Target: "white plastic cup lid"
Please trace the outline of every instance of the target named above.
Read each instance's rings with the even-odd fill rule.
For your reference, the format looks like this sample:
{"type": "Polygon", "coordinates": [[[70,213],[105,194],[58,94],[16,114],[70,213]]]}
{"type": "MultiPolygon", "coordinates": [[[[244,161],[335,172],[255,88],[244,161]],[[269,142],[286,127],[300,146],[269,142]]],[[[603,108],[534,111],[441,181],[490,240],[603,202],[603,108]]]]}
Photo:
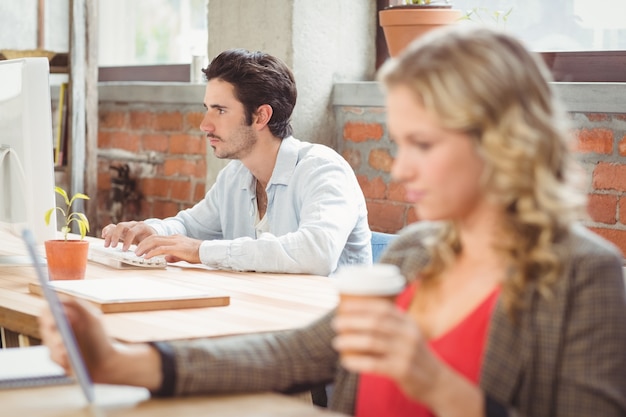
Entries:
{"type": "Polygon", "coordinates": [[[331,277],[337,290],[342,294],[361,295],[380,295],[385,296],[398,294],[404,289],[406,282],[404,276],[402,276],[398,267],[390,264],[375,264],[371,265],[350,265],[339,268],[331,277]]]}

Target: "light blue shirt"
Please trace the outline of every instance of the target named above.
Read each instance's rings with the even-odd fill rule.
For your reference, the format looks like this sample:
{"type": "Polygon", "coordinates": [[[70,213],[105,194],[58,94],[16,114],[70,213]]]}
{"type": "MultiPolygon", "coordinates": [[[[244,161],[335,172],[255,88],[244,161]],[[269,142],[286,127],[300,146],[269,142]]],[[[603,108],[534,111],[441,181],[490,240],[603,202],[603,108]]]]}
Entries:
{"type": "Polygon", "coordinates": [[[161,235],[179,234],[202,240],[199,256],[202,263],[215,268],[248,271],[329,275],[339,266],[349,264],[372,264],[370,241],[371,233],[368,224],[365,200],[352,168],[338,153],[323,145],[303,142],[289,136],[282,141],[271,178],[266,188],[268,203],[266,214],[270,232],[256,234],[256,180],[247,168],[238,160],[231,161],[218,175],[216,182],[201,201],[193,207],[180,212],[174,217],[161,220],[151,219],[145,221],[161,235]]]}

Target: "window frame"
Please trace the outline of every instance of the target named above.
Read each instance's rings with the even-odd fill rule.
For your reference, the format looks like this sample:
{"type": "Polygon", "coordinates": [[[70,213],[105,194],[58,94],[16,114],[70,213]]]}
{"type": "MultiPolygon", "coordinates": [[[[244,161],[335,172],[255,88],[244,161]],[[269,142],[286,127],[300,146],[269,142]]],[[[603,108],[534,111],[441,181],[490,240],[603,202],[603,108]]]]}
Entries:
{"type": "Polygon", "coordinates": [[[102,66],[98,68],[98,82],[191,82],[190,75],[191,64],[165,64],[145,65],[123,66],[102,66]]]}

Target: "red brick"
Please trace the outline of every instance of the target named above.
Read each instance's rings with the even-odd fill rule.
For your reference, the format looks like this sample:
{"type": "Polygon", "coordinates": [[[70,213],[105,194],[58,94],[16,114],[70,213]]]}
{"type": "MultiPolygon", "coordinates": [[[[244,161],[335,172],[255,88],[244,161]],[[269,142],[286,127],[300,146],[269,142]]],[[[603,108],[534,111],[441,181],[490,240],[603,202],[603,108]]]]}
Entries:
{"type": "Polygon", "coordinates": [[[163,218],[175,216],[179,210],[179,204],[169,201],[156,200],[152,204],[152,208],[150,217],[163,218]]]}
{"type": "Polygon", "coordinates": [[[577,138],[578,136],[576,151],[582,153],[587,153],[610,154],[613,152],[613,145],[614,135],[612,130],[603,128],[598,128],[594,129],[583,129],[578,131],[577,138]]]}
{"type": "Polygon", "coordinates": [[[607,228],[603,228],[591,227],[590,229],[599,235],[608,240],[617,246],[621,251],[623,256],[626,255],[626,230],[620,230],[607,228]]]}
{"type": "Polygon", "coordinates": [[[207,173],[206,160],[203,158],[195,161],[195,172],[194,177],[201,180],[205,180],[207,173]]]}
{"type": "Polygon", "coordinates": [[[126,112],[108,111],[99,111],[99,122],[98,129],[126,129],[126,112]]]}
{"type": "Polygon", "coordinates": [[[138,152],[140,149],[140,139],[138,135],[134,134],[130,134],[126,132],[114,132],[111,138],[111,147],[117,149],[121,149],[126,150],[132,152],[138,152]]]}
{"type": "Polygon", "coordinates": [[[197,161],[187,159],[177,158],[173,158],[165,161],[163,165],[163,172],[165,176],[196,176],[197,166],[197,161]]]}
{"type": "Polygon", "coordinates": [[[612,190],[621,191],[626,191],[626,165],[602,162],[597,164],[593,172],[592,183],[594,189],[612,190]]]}
{"type": "Polygon", "coordinates": [[[618,144],[618,151],[620,156],[626,156],[626,135],[622,137],[618,144]]]}
{"type": "Polygon", "coordinates": [[[196,182],[194,194],[193,199],[194,203],[198,202],[204,198],[206,194],[206,185],[204,181],[200,181],[202,182],[196,182]]]}
{"type": "Polygon", "coordinates": [[[154,113],[149,111],[130,111],[130,128],[134,130],[146,131],[150,131],[153,129],[156,117],[154,113]]]}
{"type": "Polygon", "coordinates": [[[392,201],[401,202],[406,202],[406,193],[404,185],[400,183],[396,182],[391,182],[388,186],[388,194],[387,198],[392,201]]]}
{"type": "Polygon", "coordinates": [[[588,120],[594,122],[605,121],[609,120],[609,116],[607,114],[603,113],[587,113],[585,114],[588,120]]]}
{"type": "Polygon", "coordinates": [[[407,213],[406,224],[407,225],[414,223],[420,220],[418,216],[416,211],[413,206],[409,205],[407,209],[407,213]]]}
{"type": "Polygon", "coordinates": [[[200,154],[204,155],[205,151],[205,140],[197,135],[175,134],[170,136],[170,154],[200,154]]]}
{"type": "Polygon", "coordinates": [[[348,122],[344,125],[343,136],[345,140],[358,143],[370,140],[380,140],[383,135],[383,129],[381,125],[377,123],[348,122]]]}
{"type": "Polygon", "coordinates": [[[111,137],[112,133],[100,130],[99,129],[97,141],[98,148],[105,149],[107,149],[111,147],[111,137]]]}
{"type": "Polygon", "coordinates": [[[102,190],[106,190],[107,191],[110,189],[111,185],[111,177],[109,172],[99,172],[97,175],[97,189],[98,191],[102,190]]]}
{"type": "Polygon", "coordinates": [[[185,181],[171,181],[170,185],[171,191],[170,198],[175,201],[189,202],[191,198],[191,180],[185,181]]]}
{"type": "Polygon", "coordinates": [[[101,159],[97,159],[97,168],[98,172],[109,172],[111,163],[109,160],[101,159]]]}
{"type": "Polygon", "coordinates": [[[617,114],[613,115],[614,118],[618,120],[626,121],[626,114],[617,114]]]}
{"type": "Polygon", "coordinates": [[[345,149],[342,154],[343,157],[355,171],[358,171],[361,165],[361,152],[357,149],[345,149]]]}
{"type": "Polygon", "coordinates": [[[138,221],[146,218],[141,216],[141,210],[142,200],[136,200],[134,201],[128,201],[125,205],[124,209],[123,218],[122,216],[123,221],[129,221],[136,220],[138,221]]]}
{"type": "Polygon", "coordinates": [[[615,224],[617,215],[617,196],[605,194],[590,194],[588,201],[587,210],[592,219],[597,222],[608,224],[615,224]]]}
{"type": "Polygon", "coordinates": [[[405,223],[406,205],[387,202],[381,202],[367,201],[368,215],[368,220],[369,224],[372,229],[388,233],[395,233],[403,227],[405,223]]]}
{"type": "Polygon", "coordinates": [[[157,178],[144,178],[140,180],[139,187],[144,198],[158,197],[163,198],[168,198],[170,190],[170,183],[167,179],[157,178]]]}
{"type": "Polygon", "coordinates": [[[144,198],[142,201],[141,206],[139,217],[143,219],[155,217],[157,216],[153,215],[153,210],[152,210],[154,202],[153,199],[148,199],[144,198]]]}
{"type": "Polygon", "coordinates": [[[98,231],[96,235],[97,236],[101,236],[101,231],[103,227],[107,225],[112,223],[112,220],[110,215],[106,210],[101,217],[98,222],[99,224],[98,231]]]}
{"type": "Polygon", "coordinates": [[[165,153],[169,151],[169,136],[162,134],[146,134],[141,136],[141,147],[143,151],[153,151],[158,152],[165,153]]]}
{"type": "Polygon", "coordinates": [[[200,125],[204,117],[204,112],[190,112],[185,114],[184,118],[185,122],[186,131],[196,131],[200,130],[200,125]]]}
{"type": "Polygon", "coordinates": [[[386,191],[387,187],[382,178],[380,177],[376,177],[370,180],[369,180],[367,176],[360,175],[356,177],[366,199],[384,199],[386,195],[386,191]]]}
{"type": "Polygon", "coordinates": [[[391,169],[393,162],[393,158],[386,149],[373,149],[369,155],[368,162],[371,167],[377,170],[389,173],[391,169]]]}
{"type": "Polygon", "coordinates": [[[626,196],[623,196],[619,197],[618,205],[619,215],[619,222],[622,224],[626,224],[626,196]]]}
{"type": "Polygon", "coordinates": [[[156,131],[182,131],[183,125],[183,115],[179,112],[168,112],[166,113],[160,113],[156,115],[154,125],[156,131]]]}

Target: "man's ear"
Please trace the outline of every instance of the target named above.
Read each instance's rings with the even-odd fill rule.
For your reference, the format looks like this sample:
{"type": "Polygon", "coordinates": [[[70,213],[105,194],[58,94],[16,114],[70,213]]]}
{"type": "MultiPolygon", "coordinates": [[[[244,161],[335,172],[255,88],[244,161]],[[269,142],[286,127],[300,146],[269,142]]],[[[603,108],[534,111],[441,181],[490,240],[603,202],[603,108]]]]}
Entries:
{"type": "Polygon", "coordinates": [[[258,130],[262,130],[265,126],[266,127],[272,117],[273,111],[272,107],[268,104],[264,104],[259,106],[256,111],[253,115],[253,124],[258,130]]]}

